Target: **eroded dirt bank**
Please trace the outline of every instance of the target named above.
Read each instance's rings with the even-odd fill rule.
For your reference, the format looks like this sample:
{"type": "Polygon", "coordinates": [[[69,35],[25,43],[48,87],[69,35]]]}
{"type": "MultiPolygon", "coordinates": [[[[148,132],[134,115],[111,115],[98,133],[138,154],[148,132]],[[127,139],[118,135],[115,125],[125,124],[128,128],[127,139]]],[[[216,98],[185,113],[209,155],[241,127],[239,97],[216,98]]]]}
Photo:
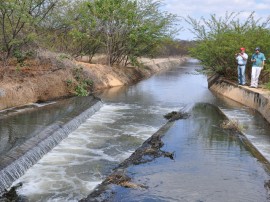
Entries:
{"type": "Polygon", "coordinates": [[[83,76],[93,82],[92,91],[95,91],[116,86],[127,85],[148,77],[157,72],[171,67],[175,65],[180,64],[186,61],[186,57],[180,58],[144,59],[142,61],[145,67],[113,67],[97,64],[92,64],[76,61],[72,61],[60,55],[58,59],[48,59],[48,58],[37,61],[26,62],[25,66],[21,68],[16,67],[10,68],[7,72],[3,73],[1,71],[0,84],[0,110],[25,105],[31,103],[40,102],[57,99],[63,97],[74,96],[74,86],[78,82],[78,78],[83,76]]]}
{"type": "Polygon", "coordinates": [[[225,79],[216,75],[213,76],[208,78],[209,89],[214,92],[220,94],[224,96],[240,103],[251,108],[256,110],[261,113],[264,118],[270,123],[270,93],[268,90],[260,88],[251,88],[247,86],[239,86],[233,82],[225,79]]]}

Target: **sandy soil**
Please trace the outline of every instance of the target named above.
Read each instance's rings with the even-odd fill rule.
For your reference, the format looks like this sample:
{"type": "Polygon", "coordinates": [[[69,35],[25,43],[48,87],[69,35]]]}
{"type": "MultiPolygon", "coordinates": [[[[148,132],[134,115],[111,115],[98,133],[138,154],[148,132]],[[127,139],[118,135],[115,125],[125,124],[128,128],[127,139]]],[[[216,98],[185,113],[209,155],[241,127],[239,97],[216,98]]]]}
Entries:
{"type": "Polygon", "coordinates": [[[0,110],[25,105],[31,103],[47,101],[75,95],[74,87],[78,84],[78,79],[76,79],[75,69],[82,69],[82,72],[80,76],[93,81],[93,86],[91,90],[95,91],[116,86],[129,85],[140,80],[148,77],[159,71],[169,68],[174,65],[182,63],[187,59],[185,58],[165,58],[151,59],[143,58],[141,61],[145,67],[111,67],[99,64],[91,64],[86,62],[73,60],[60,56],[56,58],[47,53],[45,58],[25,61],[24,67],[20,67],[15,61],[11,61],[10,66],[5,68],[0,66],[0,110]],[[68,85],[69,81],[72,85],[68,85]]]}

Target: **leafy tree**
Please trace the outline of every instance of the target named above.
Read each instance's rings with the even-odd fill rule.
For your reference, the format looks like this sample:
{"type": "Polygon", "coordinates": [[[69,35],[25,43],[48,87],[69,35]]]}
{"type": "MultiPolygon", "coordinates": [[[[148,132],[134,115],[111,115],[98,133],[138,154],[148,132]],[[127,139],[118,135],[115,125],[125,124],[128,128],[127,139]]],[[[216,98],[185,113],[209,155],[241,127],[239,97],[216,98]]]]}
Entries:
{"type": "Polygon", "coordinates": [[[103,39],[102,30],[102,26],[97,26],[97,22],[93,21],[93,19],[89,10],[89,8],[88,1],[82,1],[84,2],[79,2],[73,11],[75,15],[74,19],[71,23],[72,27],[72,29],[69,34],[72,38],[75,49],[72,50],[74,56],[83,55],[88,55],[89,57],[89,62],[90,62],[92,58],[101,48],[103,43],[103,39]]]}
{"type": "Polygon", "coordinates": [[[136,63],[137,58],[143,56],[153,56],[159,52],[161,46],[172,38],[177,31],[172,25],[177,21],[176,16],[160,11],[161,2],[154,0],[50,0],[8,0],[0,2],[0,60],[7,64],[9,58],[13,56],[17,58],[18,62],[22,63],[27,55],[25,52],[37,47],[46,48],[51,50],[69,53],[75,56],[88,55],[90,60],[96,53],[101,52],[106,54],[107,58],[107,64],[112,65],[126,65],[129,63],[136,63]]]}
{"type": "Polygon", "coordinates": [[[4,1],[0,1],[0,41],[1,60],[6,64],[9,57],[13,54],[14,50],[19,50],[22,46],[26,44],[33,39],[34,35],[34,30],[35,26],[42,22],[44,19],[54,7],[57,1],[55,0],[6,0],[4,1]]]}
{"type": "Polygon", "coordinates": [[[164,13],[159,10],[160,2],[148,0],[135,1],[127,0],[94,0],[87,3],[89,10],[89,15],[92,26],[90,32],[93,31],[97,35],[102,37],[98,40],[106,51],[107,59],[107,63],[110,65],[124,63],[125,65],[130,61],[134,61],[138,57],[151,53],[163,39],[171,36],[173,30],[169,28],[176,19],[174,15],[164,13]]]}
{"type": "Polygon", "coordinates": [[[52,51],[60,52],[64,52],[69,53],[70,47],[74,47],[74,44],[72,44],[72,40],[69,34],[72,29],[72,24],[71,22],[75,20],[76,15],[74,10],[76,6],[74,2],[67,0],[59,0],[55,6],[52,12],[50,12],[48,16],[42,21],[43,22],[36,27],[36,32],[38,36],[37,38],[39,47],[49,49],[52,51]]]}
{"type": "MultiPolygon", "coordinates": [[[[255,47],[260,46],[262,51],[269,54],[270,48],[270,31],[268,27],[270,18],[263,22],[254,18],[255,13],[253,11],[246,19],[242,20],[239,19],[240,13],[227,13],[225,17],[216,18],[216,15],[210,15],[210,19],[201,18],[200,20],[196,20],[190,17],[186,18],[186,20],[192,27],[191,31],[197,36],[197,45],[191,49],[192,56],[200,60],[205,67],[228,77],[232,77],[236,76],[235,66],[236,66],[234,54],[238,52],[240,47],[245,47],[247,54],[251,57],[255,47]]],[[[250,67],[250,59],[248,65],[250,67]]]]}

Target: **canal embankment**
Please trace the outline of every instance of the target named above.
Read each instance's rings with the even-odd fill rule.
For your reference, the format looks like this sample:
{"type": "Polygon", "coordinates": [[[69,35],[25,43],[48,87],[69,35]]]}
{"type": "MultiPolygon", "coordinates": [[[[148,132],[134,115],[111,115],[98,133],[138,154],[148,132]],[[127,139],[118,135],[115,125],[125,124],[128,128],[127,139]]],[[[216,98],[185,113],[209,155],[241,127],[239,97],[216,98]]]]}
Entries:
{"type": "Polygon", "coordinates": [[[208,86],[211,91],[219,94],[251,108],[258,111],[270,124],[270,91],[265,89],[259,88],[251,88],[248,86],[240,86],[235,83],[217,75],[214,75],[208,78],[208,86]]]}
{"type": "Polygon", "coordinates": [[[0,77],[0,110],[26,105],[30,103],[44,102],[61,98],[73,96],[76,94],[76,86],[82,88],[84,84],[80,83],[82,79],[85,81],[91,81],[91,91],[93,92],[117,86],[129,85],[146,78],[160,71],[182,63],[186,61],[187,57],[163,58],[151,59],[143,58],[139,61],[142,63],[142,67],[133,66],[121,67],[98,64],[90,64],[89,62],[72,60],[61,55],[53,55],[52,53],[48,53],[39,61],[35,61],[30,63],[19,69],[15,67],[7,70],[7,72],[0,77]]]}

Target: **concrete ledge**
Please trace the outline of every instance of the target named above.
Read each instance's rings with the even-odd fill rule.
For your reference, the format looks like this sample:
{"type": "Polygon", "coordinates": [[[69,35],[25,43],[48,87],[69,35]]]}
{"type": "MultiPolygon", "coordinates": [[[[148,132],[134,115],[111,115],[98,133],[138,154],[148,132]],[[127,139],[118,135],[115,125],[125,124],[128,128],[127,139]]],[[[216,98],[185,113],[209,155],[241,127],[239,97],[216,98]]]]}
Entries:
{"type": "Polygon", "coordinates": [[[103,104],[100,99],[93,97],[92,100],[89,99],[84,106],[65,116],[59,120],[50,125],[46,127],[38,134],[27,140],[23,143],[15,147],[0,157],[0,196],[4,193],[6,189],[10,187],[13,182],[21,176],[32,166],[39,160],[47,153],[57,145],[64,139],[73,131],[77,128],[97,111],[100,109],[103,104]]]}
{"type": "Polygon", "coordinates": [[[209,85],[209,89],[214,92],[220,94],[224,96],[240,103],[251,108],[256,110],[261,113],[264,118],[270,123],[270,91],[263,89],[250,88],[247,86],[239,86],[235,83],[231,81],[229,81],[221,77],[216,76],[214,77],[209,77],[208,81],[209,85]]]}

